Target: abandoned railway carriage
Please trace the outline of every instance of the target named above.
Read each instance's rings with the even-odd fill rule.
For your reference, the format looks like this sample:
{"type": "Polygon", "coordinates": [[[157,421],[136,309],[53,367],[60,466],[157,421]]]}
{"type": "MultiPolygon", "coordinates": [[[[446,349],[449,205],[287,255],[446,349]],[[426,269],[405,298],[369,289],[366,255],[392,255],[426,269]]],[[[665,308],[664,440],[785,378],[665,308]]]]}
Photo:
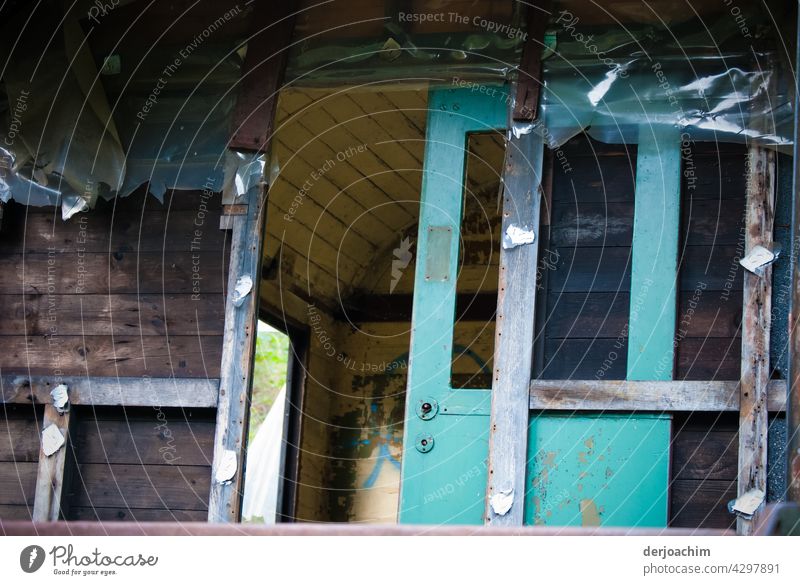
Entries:
{"type": "Polygon", "coordinates": [[[2,198],[0,324],[3,419],[0,423],[0,520],[240,521],[248,492],[270,483],[275,504],[265,521],[469,524],[754,530],[767,502],[800,498],[798,391],[792,384],[791,297],[798,289],[792,231],[795,4],[790,2],[627,2],[476,0],[206,2],[121,0],[113,3],[3,2],[0,194],[2,198]],[[273,473],[264,480],[249,426],[255,343],[259,320],[289,335],[288,375],[275,420],[273,473]]]}

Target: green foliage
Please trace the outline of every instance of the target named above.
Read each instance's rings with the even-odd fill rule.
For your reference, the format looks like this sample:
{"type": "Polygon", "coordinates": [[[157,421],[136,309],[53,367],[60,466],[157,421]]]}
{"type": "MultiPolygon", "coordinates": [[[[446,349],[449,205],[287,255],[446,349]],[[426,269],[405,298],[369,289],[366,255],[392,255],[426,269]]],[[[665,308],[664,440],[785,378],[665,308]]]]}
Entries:
{"type": "Polygon", "coordinates": [[[272,406],[277,395],[285,383],[288,368],[289,342],[288,336],[276,331],[260,331],[257,336],[253,381],[253,387],[249,439],[252,441],[258,429],[272,406]]]}

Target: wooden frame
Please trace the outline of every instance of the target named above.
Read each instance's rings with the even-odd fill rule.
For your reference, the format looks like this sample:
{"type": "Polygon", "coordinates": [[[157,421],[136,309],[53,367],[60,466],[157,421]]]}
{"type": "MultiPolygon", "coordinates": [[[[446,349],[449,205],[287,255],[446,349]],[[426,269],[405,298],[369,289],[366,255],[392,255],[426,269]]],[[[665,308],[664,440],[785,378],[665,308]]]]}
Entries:
{"type": "MultiPolygon", "coordinates": [[[[666,412],[680,411],[693,412],[736,412],[740,410],[740,383],[735,381],[677,381],[579,380],[532,380],[529,405],[531,410],[573,411],[578,410],[666,412]]],[[[767,411],[780,412],[784,410],[786,401],[786,382],[782,380],[771,380],[768,385],[767,411]]]]}
{"type": "MultiPolygon", "coordinates": [[[[489,477],[486,496],[486,524],[509,526],[522,525],[523,519],[527,442],[519,438],[527,436],[529,412],[525,406],[529,392],[529,381],[532,377],[534,332],[539,238],[538,232],[532,243],[501,249],[492,397],[489,454],[489,477]],[[498,507],[494,498],[510,498],[510,508],[498,507]]],[[[542,137],[533,132],[509,140],[503,179],[504,188],[502,234],[513,227],[539,232],[541,205],[541,178],[544,146],[542,137]]]]}
{"type": "Polygon", "coordinates": [[[257,325],[261,256],[261,247],[265,225],[265,193],[259,184],[244,196],[248,204],[247,215],[232,215],[231,247],[219,392],[217,411],[208,517],[210,522],[236,522],[240,520],[246,459],[245,449],[249,423],[249,411],[257,325]],[[237,298],[237,284],[241,285],[249,277],[251,288],[242,298],[237,298]],[[236,466],[229,474],[221,471],[224,465],[231,465],[231,458],[236,466]]]}
{"type": "MultiPolygon", "coordinates": [[[[116,406],[129,407],[144,406],[157,407],[213,408],[217,406],[219,383],[219,379],[184,378],[82,377],[64,377],[59,380],[68,387],[70,405],[116,406]]],[[[54,388],[52,377],[2,375],[0,379],[0,398],[2,402],[12,404],[23,404],[32,403],[49,405],[53,402],[49,392],[54,388]]]]}
{"type": "MultiPolygon", "coordinates": [[[[767,468],[768,422],[767,391],[770,373],[770,333],[771,323],[772,273],[771,266],[765,266],[761,275],[744,272],[739,433],[738,474],[737,495],[741,496],[753,490],[760,490],[766,497],[767,487],[767,468]]],[[[775,153],[763,147],[750,147],[748,154],[748,171],[745,228],[745,255],[758,245],[768,247],[772,244],[775,202],[775,153]]],[[[758,511],[753,518],[737,517],[737,534],[751,535],[758,520],[758,511]]]]}

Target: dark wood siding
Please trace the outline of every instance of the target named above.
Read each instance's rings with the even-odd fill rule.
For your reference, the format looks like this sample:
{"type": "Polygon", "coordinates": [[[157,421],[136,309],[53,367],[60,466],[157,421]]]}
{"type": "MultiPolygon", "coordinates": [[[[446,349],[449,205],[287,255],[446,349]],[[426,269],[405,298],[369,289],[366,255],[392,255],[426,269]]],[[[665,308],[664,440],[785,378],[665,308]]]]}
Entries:
{"type": "Polygon", "coordinates": [[[200,192],[177,192],[162,204],[141,192],[113,202],[100,201],[96,209],[62,222],[59,209],[7,205],[0,235],[0,268],[5,276],[0,284],[0,309],[5,317],[0,329],[4,350],[0,355],[0,366],[5,374],[51,375],[58,368],[64,375],[217,377],[220,362],[227,258],[224,232],[218,228],[221,205],[219,194],[204,201],[200,192]],[[201,280],[192,277],[196,266],[201,280]]]}
{"type": "Polygon", "coordinates": [[[539,316],[544,315],[544,356],[540,377],[547,379],[625,379],[627,359],[627,333],[636,158],[635,146],[609,145],[593,142],[582,135],[569,141],[562,149],[563,157],[554,155],[550,236],[546,249],[541,252],[546,274],[546,304],[539,316]]]}
{"type": "Polygon", "coordinates": [[[90,409],[79,409],[73,441],[76,464],[67,493],[70,505],[66,513],[67,519],[82,520],[167,521],[178,520],[205,521],[208,503],[215,422],[214,411],[146,408],[130,408],[122,412],[116,408],[90,409]]]}
{"type": "MultiPolygon", "coordinates": [[[[228,254],[225,231],[218,229],[222,208],[220,195],[195,191],[167,192],[163,205],[141,190],[129,197],[99,202],[94,210],[62,221],[60,208],[26,207],[12,202],[6,206],[0,238],[0,309],[4,317],[0,323],[0,370],[5,375],[56,376],[218,378],[223,331],[228,254]]],[[[76,422],[71,434],[75,466],[71,457],[65,482],[67,518],[115,520],[205,520],[210,482],[210,466],[215,417],[213,411],[135,409],[74,407],[76,422]]],[[[2,422],[9,432],[0,442],[0,517],[29,517],[37,471],[41,412],[8,407],[2,422]]]]}
{"type": "MultiPolygon", "coordinates": [[[[605,145],[578,136],[563,147],[569,171],[554,158],[549,250],[557,260],[544,281],[548,303],[539,317],[544,347],[544,362],[540,377],[552,379],[625,379],[630,276],[630,253],[634,204],[636,151],[630,147],[605,145]]],[[[740,374],[742,295],[742,268],[737,264],[742,251],[745,192],[745,148],[733,145],[697,144],[684,160],[681,209],[682,217],[679,275],[677,346],[674,373],[677,380],[737,380],[740,374]]],[[[691,416],[677,412],[673,421],[672,472],[670,491],[670,525],[688,527],[730,527],[734,521],[725,506],[735,496],[738,440],[736,415],[691,416]]]]}
{"type": "Polygon", "coordinates": [[[24,405],[5,405],[0,423],[0,519],[30,519],[33,506],[34,491],[38,466],[39,438],[37,419],[41,417],[41,408],[24,405]]]}

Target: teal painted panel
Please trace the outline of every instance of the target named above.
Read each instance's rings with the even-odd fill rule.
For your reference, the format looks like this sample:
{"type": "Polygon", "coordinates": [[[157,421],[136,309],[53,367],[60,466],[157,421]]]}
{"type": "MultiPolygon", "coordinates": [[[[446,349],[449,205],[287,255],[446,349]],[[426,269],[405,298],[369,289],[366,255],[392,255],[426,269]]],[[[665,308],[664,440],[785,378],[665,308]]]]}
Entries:
{"type": "Polygon", "coordinates": [[[627,380],[671,380],[673,374],[675,326],[676,322],[677,258],[680,223],[680,191],[681,155],[679,130],[673,128],[641,126],[638,150],[634,217],[628,343],[627,380]]]}
{"type": "Polygon", "coordinates": [[[531,418],[529,429],[529,453],[526,478],[525,524],[557,526],[595,526],[656,527],[667,525],[669,450],[664,448],[670,443],[670,417],[658,415],[587,415],[539,414],[531,418]]]}
{"type": "Polygon", "coordinates": [[[459,390],[450,388],[458,260],[468,134],[505,128],[508,102],[505,88],[495,87],[482,93],[464,89],[434,89],[429,92],[426,143],[419,222],[406,409],[399,515],[399,522],[422,524],[481,524],[483,516],[488,452],[489,417],[480,415],[489,411],[490,392],[470,391],[462,401],[459,390]],[[440,406],[439,414],[430,420],[423,420],[415,414],[418,403],[434,399],[440,406]],[[431,436],[434,447],[422,453],[415,446],[419,436],[431,436]]]}

